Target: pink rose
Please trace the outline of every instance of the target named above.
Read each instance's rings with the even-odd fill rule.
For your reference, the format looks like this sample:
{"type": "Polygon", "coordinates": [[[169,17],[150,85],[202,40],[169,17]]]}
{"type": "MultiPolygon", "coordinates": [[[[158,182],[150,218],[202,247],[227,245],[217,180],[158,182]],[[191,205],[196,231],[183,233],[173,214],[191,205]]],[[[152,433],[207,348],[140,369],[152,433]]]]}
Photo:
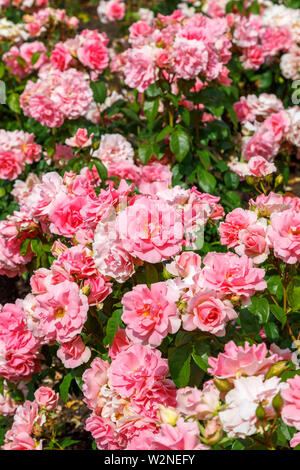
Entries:
{"type": "Polygon", "coordinates": [[[162,359],[160,351],[149,347],[136,344],[123,351],[112,361],[109,372],[109,378],[110,384],[122,397],[127,398],[134,396],[138,398],[142,396],[155,385],[157,381],[165,377],[168,372],[168,365],[166,359],[162,359]]]}
{"type": "Polygon", "coordinates": [[[0,151],[0,179],[7,179],[11,181],[17,178],[23,171],[25,167],[21,154],[19,152],[5,151],[0,151]]]}
{"type": "Polygon", "coordinates": [[[45,409],[48,411],[54,410],[57,406],[59,397],[58,393],[55,393],[52,389],[48,387],[42,386],[35,391],[34,396],[37,403],[40,408],[45,409]]]}
{"type": "Polygon", "coordinates": [[[149,345],[155,347],[159,346],[163,340],[169,333],[173,334],[177,332],[181,323],[178,310],[175,302],[178,298],[178,294],[167,287],[166,283],[160,282],[152,284],[150,290],[145,284],[135,286],[132,291],[126,293],[122,298],[123,310],[122,319],[126,326],[126,332],[128,337],[134,342],[149,345]]]}
{"type": "Polygon", "coordinates": [[[68,342],[81,332],[83,326],[87,319],[88,304],[86,296],[81,293],[78,287],[75,283],[69,281],[65,281],[59,284],[49,286],[47,293],[36,296],[36,308],[34,312],[34,318],[39,324],[40,335],[46,338],[50,342],[57,340],[60,343],[68,342]]]}
{"type": "Polygon", "coordinates": [[[93,132],[90,137],[89,137],[86,129],[83,129],[79,128],[76,133],[72,138],[68,139],[66,139],[66,144],[70,146],[71,147],[75,147],[84,148],[89,146],[92,145],[92,139],[94,135],[93,132]]]}
{"type": "Polygon", "coordinates": [[[205,287],[213,289],[224,295],[228,295],[241,296],[244,301],[248,299],[257,291],[263,291],[266,287],[266,282],[263,280],[265,273],[264,269],[256,268],[253,267],[253,261],[246,256],[240,257],[233,253],[229,252],[227,253],[210,253],[205,257],[204,262],[205,267],[202,272],[203,274],[205,287]]]}
{"type": "Polygon", "coordinates": [[[267,234],[270,244],[274,251],[275,256],[281,259],[288,264],[294,264],[300,261],[300,213],[290,209],[282,212],[272,214],[271,219],[271,226],[269,226],[267,234]]]}
{"type": "Polygon", "coordinates": [[[199,293],[189,301],[186,312],[182,315],[183,328],[188,331],[191,331],[197,328],[202,331],[206,331],[217,336],[223,336],[225,332],[226,321],[236,319],[237,315],[230,301],[222,301],[218,299],[214,291],[206,291],[208,292],[199,293]]]}
{"type": "Polygon", "coordinates": [[[57,356],[63,363],[66,368],[74,368],[78,367],[82,364],[88,362],[91,356],[91,352],[89,348],[85,346],[82,340],[80,334],[70,341],[61,345],[57,352],[57,356]]]}
{"type": "Polygon", "coordinates": [[[238,346],[232,341],[231,341],[225,345],[224,353],[219,353],[218,358],[210,357],[208,359],[208,363],[210,366],[209,373],[222,379],[229,379],[235,378],[237,374],[250,376],[264,374],[265,376],[271,366],[280,360],[280,357],[276,354],[269,354],[265,343],[250,346],[246,341],[244,346],[238,346]]]}
{"type": "Polygon", "coordinates": [[[97,39],[88,39],[83,46],[79,48],[77,52],[78,58],[82,63],[84,65],[99,73],[102,73],[108,65],[109,60],[108,49],[104,43],[97,39]]]}

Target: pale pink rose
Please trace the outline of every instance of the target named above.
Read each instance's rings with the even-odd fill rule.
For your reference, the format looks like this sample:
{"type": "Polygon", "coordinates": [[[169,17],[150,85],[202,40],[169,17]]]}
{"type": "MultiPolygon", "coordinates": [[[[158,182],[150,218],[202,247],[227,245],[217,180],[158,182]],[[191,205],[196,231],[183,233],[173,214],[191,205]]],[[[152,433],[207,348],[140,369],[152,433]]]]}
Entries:
{"type": "Polygon", "coordinates": [[[90,137],[89,137],[86,129],[79,128],[76,133],[72,138],[66,139],[65,143],[71,147],[75,147],[84,148],[92,145],[92,139],[94,135],[93,132],[90,137]]]}
{"type": "Polygon", "coordinates": [[[282,55],[280,62],[280,67],[282,74],[286,79],[297,80],[300,78],[300,72],[299,74],[300,66],[300,48],[296,45],[294,45],[288,53],[282,55]]]}
{"type": "Polygon", "coordinates": [[[248,95],[247,98],[241,99],[240,102],[243,102],[248,108],[247,117],[246,115],[242,122],[249,120],[253,121],[258,118],[268,118],[272,113],[276,113],[284,110],[283,102],[273,94],[269,94],[263,93],[258,96],[254,95],[248,95]]]}
{"type": "Polygon", "coordinates": [[[135,397],[131,397],[130,401],[133,411],[139,415],[145,416],[153,420],[157,420],[159,413],[160,405],[167,407],[176,407],[176,387],[174,383],[170,380],[166,379],[161,379],[149,390],[145,390],[141,396],[135,397]]]}
{"type": "Polygon", "coordinates": [[[100,21],[103,23],[113,22],[116,21],[120,21],[124,18],[125,14],[125,3],[120,0],[112,0],[104,1],[106,0],[101,0],[97,10],[99,17],[100,21]]]}
{"type": "Polygon", "coordinates": [[[251,225],[244,229],[239,232],[239,245],[235,247],[235,251],[241,256],[246,255],[251,258],[255,264],[259,264],[265,261],[268,257],[269,253],[269,249],[266,236],[267,228],[267,223],[265,219],[259,219],[259,221],[257,224],[251,225]]]}
{"type": "Polygon", "coordinates": [[[57,112],[59,110],[63,115],[69,119],[77,119],[85,114],[91,105],[93,98],[92,91],[83,73],[73,69],[64,72],[60,72],[59,77],[59,83],[54,89],[51,95],[51,99],[55,104],[57,112]]]}
{"type": "Polygon", "coordinates": [[[68,70],[70,68],[73,58],[69,50],[64,43],[60,42],[56,44],[54,49],[51,53],[51,58],[50,56],[51,63],[55,69],[62,71],[68,70]]]}
{"type": "Polygon", "coordinates": [[[129,279],[135,271],[132,257],[122,246],[121,242],[117,237],[115,224],[108,224],[100,222],[95,229],[93,248],[95,265],[100,273],[105,277],[116,279],[117,282],[122,283],[129,279]],[[115,234],[115,239],[110,239],[109,237],[115,234]]]}
{"type": "Polygon", "coordinates": [[[105,279],[101,274],[89,278],[84,281],[83,286],[84,290],[88,289],[86,294],[88,299],[88,303],[92,306],[101,304],[105,299],[112,291],[111,284],[105,281],[105,279]]]}
{"type": "Polygon", "coordinates": [[[77,52],[78,58],[82,64],[86,66],[99,73],[101,73],[105,70],[108,65],[109,59],[108,49],[105,43],[97,38],[91,39],[86,40],[82,47],[79,48],[77,52]]]}
{"type": "Polygon", "coordinates": [[[5,151],[0,151],[0,179],[7,179],[11,181],[15,179],[24,171],[25,167],[22,156],[19,152],[5,151]]]}
{"type": "Polygon", "coordinates": [[[262,47],[265,55],[272,56],[276,56],[280,52],[284,51],[288,51],[293,45],[292,33],[288,27],[282,26],[279,28],[272,28],[270,27],[266,28],[261,37],[262,47]]]}
{"type": "Polygon", "coordinates": [[[290,446],[293,448],[300,444],[300,432],[297,433],[296,432],[290,442],[290,446]]]}
{"type": "Polygon", "coordinates": [[[259,405],[264,407],[266,418],[274,419],[276,412],[272,406],[272,400],[279,392],[288,385],[285,383],[281,383],[279,377],[273,377],[266,381],[263,375],[249,377],[240,377],[234,381],[234,388],[227,393],[225,400],[227,406],[225,410],[219,412],[219,417],[223,428],[229,438],[234,438],[238,437],[242,438],[256,434],[260,425],[259,419],[256,415],[256,411],[259,405]]]}
{"type": "Polygon", "coordinates": [[[129,36],[129,42],[134,44],[136,45],[142,43],[146,39],[144,38],[148,39],[147,36],[149,36],[154,32],[154,28],[146,21],[142,20],[134,23],[130,26],[129,31],[130,35],[129,36]]]}
{"type": "Polygon", "coordinates": [[[198,425],[195,421],[191,422],[185,421],[181,418],[179,418],[175,426],[168,424],[163,424],[161,425],[159,433],[153,437],[152,450],[208,450],[209,448],[200,442],[199,438],[200,431],[199,430],[198,425]]]}
{"type": "Polygon", "coordinates": [[[115,334],[114,339],[112,345],[109,349],[109,356],[112,360],[116,359],[119,353],[123,350],[129,349],[127,348],[132,345],[131,341],[128,338],[126,334],[125,330],[118,327],[117,333],[115,334]]]}
{"type": "Polygon", "coordinates": [[[255,157],[251,157],[248,162],[249,175],[260,178],[263,178],[272,173],[276,172],[276,167],[273,163],[268,161],[264,158],[259,156],[255,157]]]}
{"type": "Polygon", "coordinates": [[[190,80],[196,78],[199,74],[203,73],[205,75],[208,66],[208,62],[209,58],[207,49],[205,43],[199,41],[195,39],[190,39],[179,37],[175,39],[173,52],[174,70],[177,76],[186,80],[190,80]]]}
{"type": "Polygon", "coordinates": [[[138,398],[144,395],[147,390],[152,388],[156,383],[167,375],[168,371],[167,359],[162,359],[160,351],[136,344],[123,351],[112,361],[109,372],[109,380],[110,384],[122,397],[127,398],[134,396],[138,398]]]}
{"type": "Polygon", "coordinates": [[[270,192],[267,196],[262,194],[257,197],[255,201],[252,198],[249,202],[249,206],[252,210],[253,207],[257,212],[259,212],[261,216],[268,217],[274,212],[280,212],[289,208],[289,206],[285,205],[283,196],[274,192],[270,192]]]}
{"type": "Polygon", "coordinates": [[[95,412],[100,413],[102,409],[105,404],[105,399],[101,398],[100,393],[101,389],[108,381],[108,377],[109,363],[106,361],[104,361],[97,356],[92,362],[89,369],[86,369],[82,377],[84,383],[82,389],[84,396],[85,397],[83,401],[87,404],[88,408],[95,411],[95,412]]]}
{"type": "Polygon", "coordinates": [[[84,225],[84,221],[81,214],[81,210],[83,206],[86,199],[82,197],[71,198],[66,195],[67,194],[63,194],[54,201],[49,214],[49,219],[51,223],[50,228],[51,232],[60,235],[62,235],[69,238],[73,238],[74,234],[84,225]]]}
{"type": "Polygon", "coordinates": [[[96,442],[98,449],[103,450],[117,450],[121,448],[118,443],[115,429],[116,425],[109,419],[103,418],[94,414],[92,414],[86,421],[85,429],[91,433],[96,442]]]}
{"type": "Polygon", "coordinates": [[[86,296],[81,293],[78,287],[75,283],[69,281],[65,281],[59,284],[50,286],[47,293],[36,296],[36,308],[34,312],[34,316],[39,325],[40,335],[45,338],[50,342],[57,340],[60,343],[68,342],[81,332],[83,326],[87,319],[88,304],[86,296]]]}
{"type": "Polygon", "coordinates": [[[54,261],[51,267],[52,276],[56,284],[66,279],[76,281],[92,277],[98,274],[92,255],[92,251],[88,247],[81,244],[79,244],[70,248],[66,248],[62,247],[63,250],[58,259],[54,261]]]}
{"type": "Polygon", "coordinates": [[[166,283],[161,282],[152,284],[150,289],[144,284],[135,286],[132,291],[126,293],[122,298],[123,312],[122,319],[126,326],[126,333],[130,340],[134,342],[155,347],[159,346],[163,340],[169,333],[173,334],[177,332],[181,323],[177,306],[175,302],[178,298],[178,293],[168,288],[166,283]]]}
{"type": "Polygon", "coordinates": [[[217,336],[224,336],[225,332],[226,322],[237,318],[237,314],[234,309],[230,301],[226,300],[222,301],[218,299],[215,291],[205,291],[194,296],[188,303],[187,309],[182,316],[183,328],[189,332],[198,328],[201,331],[206,331],[217,336]]]}
{"type": "Polygon", "coordinates": [[[175,257],[174,261],[166,266],[167,271],[174,276],[186,277],[193,273],[201,270],[201,257],[197,254],[193,252],[183,252],[182,254],[175,257]]]}
{"type": "Polygon", "coordinates": [[[227,253],[210,253],[205,257],[204,262],[205,266],[202,272],[203,274],[205,287],[214,289],[223,295],[229,295],[227,294],[241,296],[242,300],[246,301],[257,291],[263,291],[266,287],[266,282],[263,280],[265,273],[264,269],[256,268],[253,267],[253,261],[246,256],[239,257],[233,253],[229,252],[227,253]]]}
{"type": "Polygon", "coordinates": [[[245,69],[248,70],[255,70],[259,69],[262,64],[264,63],[265,59],[262,47],[258,45],[254,45],[243,49],[243,54],[241,58],[242,63],[245,69]]]}
{"type": "Polygon", "coordinates": [[[14,451],[19,450],[23,451],[42,450],[42,441],[38,442],[33,439],[28,433],[21,431],[18,434],[13,436],[12,440],[7,442],[2,446],[2,450],[12,450],[14,451]]]}
{"type": "Polygon", "coordinates": [[[287,425],[295,427],[298,430],[300,430],[300,376],[296,375],[295,374],[294,378],[287,380],[289,387],[281,393],[283,400],[283,406],[281,412],[281,416],[283,420],[287,425]]]}
{"type": "Polygon", "coordinates": [[[225,345],[224,353],[219,353],[218,358],[210,357],[208,359],[208,363],[211,368],[207,370],[210,374],[222,379],[234,378],[240,374],[249,376],[262,374],[266,375],[270,367],[281,359],[277,354],[269,354],[265,343],[250,346],[248,342],[245,342],[245,346],[238,346],[232,341],[231,341],[225,345]]]}
{"type": "Polygon", "coordinates": [[[57,406],[59,397],[58,393],[55,393],[52,389],[48,387],[42,386],[37,389],[34,394],[35,399],[39,407],[48,411],[54,410],[57,406]]]}
{"type": "Polygon", "coordinates": [[[263,128],[271,130],[273,132],[274,136],[276,142],[280,142],[281,140],[288,131],[289,130],[290,122],[289,118],[286,112],[284,111],[279,111],[281,112],[271,114],[271,116],[266,119],[263,124],[263,128]]]}
{"type": "Polygon", "coordinates": [[[108,171],[108,176],[111,177],[117,177],[121,179],[129,180],[133,182],[137,185],[139,185],[140,179],[140,168],[133,163],[132,162],[124,161],[121,160],[120,162],[109,165],[107,169],[108,171]]]}
{"type": "Polygon", "coordinates": [[[17,304],[8,304],[4,305],[0,312],[0,375],[11,382],[19,381],[23,379],[30,379],[33,374],[40,371],[39,354],[38,352],[39,344],[31,332],[27,328],[25,320],[25,314],[22,308],[22,301],[17,301],[17,304]]]}
{"type": "Polygon", "coordinates": [[[139,191],[144,194],[151,194],[156,195],[158,191],[166,189],[172,185],[172,174],[169,167],[165,165],[158,163],[154,163],[141,167],[141,171],[140,180],[138,184],[139,191]]]}
{"type": "Polygon", "coordinates": [[[39,269],[35,271],[33,275],[31,276],[30,281],[31,290],[33,294],[42,294],[47,293],[47,291],[52,282],[52,278],[51,271],[45,268],[39,268],[39,269]]]}
{"type": "Polygon", "coordinates": [[[101,136],[100,145],[98,149],[94,152],[93,156],[98,158],[106,165],[118,164],[121,161],[126,161],[133,162],[134,152],[133,148],[126,138],[119,134],[105,134],[101,136]]]}
{"type": "Polygon", "coordinates": [[[154,433],[152,431],[148,430],[143,430],[145,431],[141,431],[138,435],[133,437],[127,445],[126,450],[151,450],[152,442],[154,437],[154,433]]]}
{"type": "Polygon", "coordinates": [[[220,223],[219,230],[221,237],[221,243],[229,248],[233,248],[238,245],[239,241],[239,233],[242,229],[246,229],[249,225],[253,225],[257,219],[257,215],[252,211],[251,211],[238,208],[226,215],[225,222],[220,223]]]}
{"type": "Polygon", "coordinates": [[[243,123],[250,120],[252,122],[253,118],[247,102],[247,100],[243,95],[238,102],[234,103],[233,107],[238,119],[241,123],[243,123]]]}
{"type": "Polygon", "coordinates": [[[125,84],[131,88],[136,88],[139,92],[143,93],[149,86],[155,82],[156,78],[155,58],[156,50],[147,45],[140,48],[129,49],[126,53],[126,63],[124,68],[125,84]]]}
{"type": "Polygon", "coordinates": [[[177,410],[186,415],[187,416],[193,416],[197,419],[202,420],[208,420],[212,418],[220,405],[220,392],[215,386],[212,380],[211,380],[204,383],[203,389],[202,391],[195,387],[194,388],[188,387],[182,388],[177,390],[177,410]]]}
{"type": "Polygon", "coordinates": [[[275,256],[281,259],[286,263],[290,264],[294,264],[300,261],[300,213],[290,209],[279,213],[274,213],[271,217],[271,226],[269,226],[267,234],[270,245],[273,248],[275,256]]]}
{"type": "Polygon", "coordinates": [[[243,146],[243,150],[242,154],[244,159],[248,161],[252,157],[260,156],[266,159],[267,161],[272,162],[276,153],[278,149],[273,131],[271,131],[262,127],[262,128],[255,132],[255,134],[250,138],[248,138],[243,146]]]}
{"type": "Polygon", "coordinates": [[[88,362],[91,356],[91,350],[87,347],[85,345],[82,340],[80,334],[70,341],[61,345],[57,352],[57,356],[63,363],[66,368],[74,368],[78,367],[84,363],[88,362]]]}
{"type": "Polygon", "coordinates": [[[245,17],[240,18],[234,30],[233,40],[239,47],[244,48],[255,46],[258,42],[260,32],[261,28],[261,22],[260,18],[256,16],[253,16],[249,19],[245,17]]]}
{"type": "Polygon", "coordinates": [[[45,126],[52,128],[60,127],[63,123],[64,117],[58,106],[51,100],[45,96],[40,96],[36,95],[31,98],[30,103],[30,110],[31,116],[45,126]]]}
{"type": "Polygon", "coordinates": [[[35,184],[41,183],[38,177],[38,176],[33,173],[29,173],[25,181],[17,180],[15,181],[13,189],[11,193],[16,201],[20,206],[22,206],[29,195],[35,184]]]}
{"type": "Polygon", "coordinates": [[[133,204],[129,206],[123,211],[119,213],[117,221],[119,236],[125,249],[132,255],[144,261],[152,263],[158,263],[175,255],[182,249],[183,227],[180,213],[163,201],[158,199],[141,196],[136,199],[133,204]]]}

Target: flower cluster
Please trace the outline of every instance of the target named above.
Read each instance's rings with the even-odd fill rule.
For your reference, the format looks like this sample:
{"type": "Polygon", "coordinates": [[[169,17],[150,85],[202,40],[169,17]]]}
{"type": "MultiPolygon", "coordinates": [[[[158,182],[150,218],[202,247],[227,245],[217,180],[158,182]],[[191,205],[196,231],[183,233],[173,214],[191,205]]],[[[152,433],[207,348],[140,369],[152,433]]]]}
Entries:
{"type": "Polygon", "coordinates": [[[277,170],[273,162],[275,157],[282,149],[286,152],[291,152],[292,146],[299,147],[300,142],[298,137],[300,112],[298,105],[285,109],[282,103],[275,95],[262,93],[258,97],[254,95],[242,96],[239,101],[234,104],[234,108],[238,118],[242,125],[242,161],[233,160],[229,165],[230,169],[238,174],[241,179],[248,177],[259,178],[264,178],[277,170]]]}
{"type": "Polygon", "coordinates": [[[45,126],[52,128],[60,127],[63,123],[65,119],[77,119],[85,114],[88,110],[92,102],[93,96],[87,79],[83,73],[74,69],[70,69],[63,72],[57,71],[41,70],[40,77],[37,82],[28,81],[20,101],[24,114],[35,119],[45,126]]]}
{"type": "Polygon", "coordinates": [[[14,416],[14,420],[11,429],[6,434],[4,444],[1,450],[42,450],[42,440],[37,440],[36,438],[47,419],[46,413],[55,409],[58,403],[58,394],[48,387],[42,386],[35,391],[35,401],[25,401],[23,405],[18,406],[14,416]]]}
{"type": "Polygon", "coordinates": [[[66,41],[57,43],[54,49],[51,53],[50,59],[54,69],[63,72],[75,66],[79,63],[85,68],[97,73],[102,73],[108,65],[109,58],[107,44],[108,46],[108,39],[105,33],[100,33],[95,30],[84,30],[74,38],[66,41]]]}
{"type": "Polygon", "coordinates": [[[216,80],[223,84],[230,83],[226,66],[231,57],[231,43],[228,36],[228,27],[226,21],[210,19],[201,14],[195,15],[191,18],[186,18],[180,10],[175,10],[171,16],[158,15],[150,24],[146,21],[138,21],[131,26],[129,40],[131,47],[123,53],[113,58],[111,65],[113,71],[120,70],[124,73],[125,83],[130,87],[142,92],[161,77],[168,78],[172,81],[173,77],[177,79],[192,80],[199,77],[205,82],[216,80]]]}

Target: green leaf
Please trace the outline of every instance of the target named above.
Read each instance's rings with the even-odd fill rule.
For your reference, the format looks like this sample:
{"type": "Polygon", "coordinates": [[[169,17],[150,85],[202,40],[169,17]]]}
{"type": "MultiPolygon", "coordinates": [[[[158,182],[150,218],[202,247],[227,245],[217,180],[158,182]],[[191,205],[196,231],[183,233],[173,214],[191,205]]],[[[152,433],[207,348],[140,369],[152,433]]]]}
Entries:
{"type": "Polygon", "coordinates": [[[159,96],[162,96],[162,92],[160,88],[155,84],[151,84],[145,92],[147,98],[155,98],[159,96]]]}
{"type": "Polygon", "coordinates": [[[166,137],[172,133],[174,129],[171,126],[167,125],[158,135],[156,139],[156,142],[160,142],[164,140],[166,137]]]}
{"type": "Polygon", "coordinates": [[[144,145],[139,146],[138,151],[138,155],[141,162],[141,163],[145,165],[151,158],[153,154],[152,145],[146,144],[142,144],[144,145]]]}
{"type": "Polygon", "coordinates": [[[248,308],[250,311],[258,317],[260,324],[264,324],[268,322],[270,311],[270,307],[268,302],[266,298],[264,298],[252,297],[252,303],[248,308]]]}
{"type": "Polygon", "coordinates": [[[189,344],[181,347],[177,348],[170,352],[169,359],[169,365],[171,376],[177,387],[184,387],[188,384],[190,376],[190,368],[191,360],[192,346],[189,344]]]}
{"type": "Polygon", "coordinates": [[[64,440],[64,441],[60,443],[61,447],[64,449],[71,445],[75,444],[81,441],[77,440],[72,440],[68,438],[67,438],[65,439],[64,440]]]}
{"type": "Polygon", "coordinates": [[[197,153],[202,164],[205,170],[208,170],[211,164],[211,159],[210,157],[211,153],[207,150],[200,150],[202,151],[198,151],[197,153]]]}
{"type": "Polygon", "coordinates": [[[187,126],[190,126],[191,116],[190,112],[189,111],[185,106],[179,108],[179,112],[182,118],[183,123],[187,126]]]}
{"type": "Polygon", "coordinates": [[[294,312],[296,312],[300,310],[300,281],[298,278],[294,278],[289,284],[287,288],[287,299],[294,312]]]}
{"type": "Polygon", "coordinates": [[[182,129],[178,128],[172,133],[170,140],[170,148],[179,162],[183,161],[189,151],[190,147],[189,135],[182,129]]]}
{"type": "Polygon", "coordinates": [[[154,99],[156,100],[146,101],[145,100],[144,107],[144,113],[148,121],[151,123],[154,121],[157,115],[159,106],[159,99],[154,99]]]}
{"type": "Polygon", "coordinates": [[[275,275],[271,277],[270,278],[267,282],[267,287],[271,294],[275,296],[277,300],[281,301],[283,296],[283,287],[280,276],[279,275],[275,275]]]}
{"type": "Polygon", "coordinates": [[[246,309],[242,309],[240,312],[238,319],[242,327],[246,333],[251,333],[258,332],[260,329],[259,323],[257,318],[250,310],[246,309]]]}
{"type": "Polygon", "coordinates": [[[14,56],[14,58],[18,63],[21,67],[25,69],[27,67],[27,63],[26,63],[25,59],[21,58],[23,57],[18,56],[14,56]]]}
{"type": "Polygon", "coordinates": [[[224,176],[224,180],[225,184],[228,189],[237,189],[239,185],[240,182],[239,177],[236,173],[229,171],[227,172],[226,172],[224,176]]]}
{"type": "Polygon", "coordinates": [[[208,356],[205,354],[201,356],[199,355],[194,351],[192,355],[192,357],[195,362],[198,366],[199,368],[206,372],[207,372],[208,367],[208,363],[207,360],[208,356]]]}
{"type": "Polygon", "coordinates": [[[100,177],[102,182],[107,180],[108,175],[107,170],[104,164],[98,159],[93,159],[88,165],[91,170],[94,164],[100,177]]]}
{"type": "Polygon", "coordinates": [[[95,102],[100,104],[104,103],[105,100],[107,96],[107,87],[106,83],[102,81],[97,81],[99,82],[90,82],[90,86],[93,92],[95,102]]]}
{"type": "Polygon", "coordinates": [[[106,335],[103,340],[103,342],[105,346],[107,345],[111,346],[113,342],[116,333],[121,323],[121,318],[123,313],[123,309],[118,309],[114,311],[112,315],[109,319],[106,326],[106,335]]]}
{"type": "Polygon", "coordinates": [[[208,193],[212,193],[214,191],[217,182],[215,177],[210,173],[204,169],[198,167],[197,171],[198,183],[200,187],[204,192],[208,193]]]}
{"type": "Polygon", "coordinates": [[[282,326],[283,328],[285,324],[287,320],[287,319],[286,315],[282,307],[274,304],[272,305],[271,306],[271,311],[275,318],[281,322],[282,326]]]}
{"type": "Polygon", "coordinates": [[[34,253],[38,255],[42,255],[43,253],[43,245],[40,239],[32,239],[31,242],[31,248],[34,253]]]}
{"type": "Polygon", "coordinates": [[[146,277],[146,281],[148,285],[150,285],[159,281],[159,276],[157,270],[154,265],[150,264],[151,263],[146,263],[145,265],[146,277]]]}
{"type": "Polygon", "coordinates": [[[31,65],[34,66],[38,61],[41,55],[41,52],[39,51],[37,52],[36,52],[32,55],[31,60],[31,65]]]}
{"type": "Polygon", "coordinates": [[[69,389],[73,378],[71,374],[72,373],[68,373],[64,378],[59,387],[60,393],[62,399],[65,403],[67,402],[69,389]]]}
{"type": "Polygon", "coordinates": [[[27,253],[31,239],[29,238],[27,238],[22,242],[20,250],[20,254],[21,256],[25,256],[27,253]]]}
{"type": "Polygon", "coordinates": [[[20,98],[18,94],[17,93],[13,93],[8,96],[7,103],[10,109],[14,112],[18,114],[20,114],[21,110],[20,105],[20,98]]]}
{"type": "Polygon", "coordinates": [[[264,327],[264,329],[265,333],[270,340],[273,341],[279,338],[280,334],[277,325],[273,322],[268,322],[264,327]]]}

